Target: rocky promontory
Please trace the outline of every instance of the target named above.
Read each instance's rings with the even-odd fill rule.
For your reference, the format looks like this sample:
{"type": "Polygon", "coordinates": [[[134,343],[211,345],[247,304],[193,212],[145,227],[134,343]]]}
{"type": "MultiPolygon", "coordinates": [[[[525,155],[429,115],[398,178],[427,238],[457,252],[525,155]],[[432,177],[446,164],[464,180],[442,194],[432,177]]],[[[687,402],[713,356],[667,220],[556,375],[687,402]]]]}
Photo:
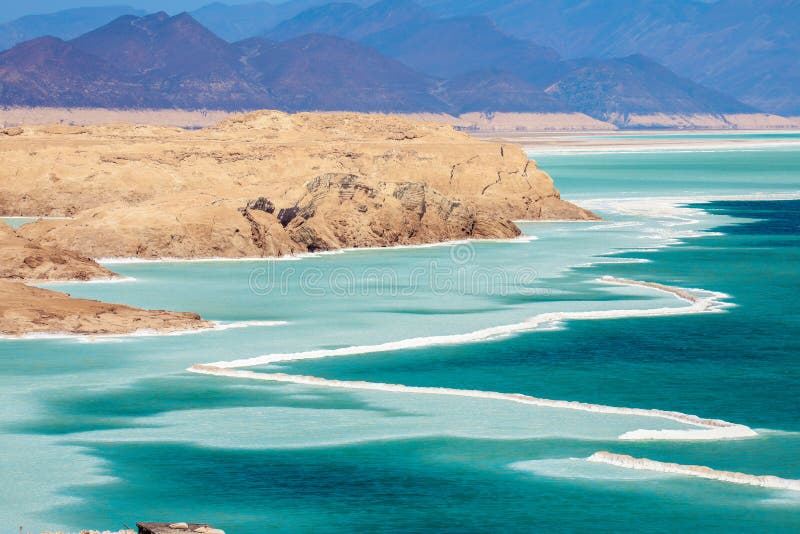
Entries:
{"type": "Polygon", "coordinates": [[[127,124],[87,126],[23,126],[0,138],[0,215],[62,216],[26,224],[17,230],[0,226],[0,333],[10,335],[45,333],[119,334],[141,330],[174,331],[212,326],[195,314],[147,310],[72,298],[65,294],[24,285],[23,281],[107,279],[116,276],[90,258],[117,257],[161,258],[268,257],[345,248],[424,244],[464,238],[512,238],[520,233],[513,219],[594,219],[595,215],[561,199],[549,176],[538,168],[517,145],[480,141],[447,126],[395,116],[348,113],[287,113],[264,111],[231,117],[216,126],[199,130],[127,124]]]}
{"type": "Polygon", "coordinates": [[[114,273],[103,267],[91,259],[69,251],[52,247],[42,246],[31,240],[18,235],[13,228],[0,222],[0,278],[5,279],[33,281],[38,280],[64,281],[81,280],[111,279],[117,277],[114,273]]]}
{"type": "Polygon", "coordinates": [[[56,334],[64,333],[94,335],[126,334],[137,332],[172,332],[212,327],[210,323],[193,313],[158,310],[145,310],[123,305],[105,303],[92,300],[72,298],[67,294],[26,285],[19,282],[0,280],[0,335],[17,336],[43,333],[56,334]]]}
{"type": "Polygon", "coordinates": [[[535,165],[517,145],[479,141],[448,126],[394,116],[348,113],[287,113],[263,111],[233,117],[214,127],[198,130],[136,125],[60,126],[23,127],[23,133],[3,140],[0,149],[6,165],[0,171],[0,214],[71,216],[70,220],[45,220],[24,226],[19,233],[40,244],[71,250],[90,257],[263,257],[341,248],[427,243],[460,238],[508,238],[518,234],[513,219],[592,219],[594,215],[561,199],[549,176],[535,165]]]}
{"type": "Polygon", "coordinates": [[[0,223],[0,335],[13,336],[48,333],[90,334],[95,335],[132,333],[138,331],[172,332],[212,327],[211,323],[202,319],[197,314],[158,310],[154,311],[84,299],[75,299],[64,293],[28,286],[24,282],[39,281],[82,281],[117,278],[116,274],[106,269],[91,259],[66,250],[39,245],[19,235],[7,225],[0,223]]]}

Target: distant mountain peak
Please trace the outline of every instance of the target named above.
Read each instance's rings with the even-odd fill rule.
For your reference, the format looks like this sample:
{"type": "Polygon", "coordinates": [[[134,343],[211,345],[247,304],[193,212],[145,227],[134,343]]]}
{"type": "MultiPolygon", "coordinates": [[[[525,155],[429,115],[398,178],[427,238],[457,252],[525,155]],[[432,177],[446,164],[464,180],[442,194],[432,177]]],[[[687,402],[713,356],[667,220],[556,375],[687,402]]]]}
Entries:
{"type": "Polygon", "coordinates": [[[170,71],[174,74],[190,72],[197,69],[209,71],[218,68],[226,69],[225,64],[234,59],[229,50],[229,45],[186,13],[170,16],[163,11],[141,17],[124,16],[117,19],[72,41],[78,48],[96,55],[130,73],[158,70],[170,71]]]}

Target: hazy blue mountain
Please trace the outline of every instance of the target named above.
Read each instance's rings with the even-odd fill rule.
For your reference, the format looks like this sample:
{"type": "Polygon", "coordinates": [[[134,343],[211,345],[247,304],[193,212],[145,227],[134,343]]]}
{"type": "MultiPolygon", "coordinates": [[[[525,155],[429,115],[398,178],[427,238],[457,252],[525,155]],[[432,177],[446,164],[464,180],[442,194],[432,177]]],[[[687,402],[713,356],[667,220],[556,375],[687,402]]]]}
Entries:
{"type": "MultiPolygon", "coordinates": [[[[193,17],[220,37],[231,42],[258,35],[280,23],[312,7],[326,4],[330,0],[290,0],[282,3],[258,2],[230,5],[219,2],[212,3],[190,12],[193,17]]],[[[53,36],[68,40],[99,27],[123,15],[144,16],[147,12],[124,5],[110,5],[97,7],[81,7],[45,14],[28,15],[21,18],[0,24],[0,50],[4,50],[22,42],[46,35],[53,36]]],[[[373,3],[371,0],[347,0],[355,5],[367,5],[373,3]]]]}
{"type": "Polygon", "coordinates": [[[88,53],[96,55],[123,72],[153,75],[178,76],[188,73],[196,74],[217,71],[228,75],[232,70],[238,57],[234,48],[206,28],[185,12],[175,16],[160,12],[142,17],[123,16],[101,27],[74,39],[73,44],[88,53]]]}
{"type": "MultiPolygon", "coordinates": [[[[381,0],[350,0],[332,3],[327,0],[291,0],[281,3],[258,2],[229,6],[218,2],[193,11],[193,16],[217,35],[230,42],[260,35],[283,40],[311,33],[340,36],[372,46],[430,76],[450,78],[478,71],[505,70],[542,89],[565,75],[562,69],[549,70],[530,50],[531,46],[554,50],[566,58],[596,57],[611,58],[642,54],[663,64],[679,75],[734,96],[758,109],[784,114],[800,114],[800,0],[381,0]],[[498,25],[493,28],[476,22],[485,16],[498,25]]],[[[52,35],[68,40],[124,14],[141,15],[128,6],[73,9],[47,15],[33,15],[0,25],[0,50],[39,36],[52,35]]]]}
{"type": "MultiPolygon", "coordinates": [[[[281,3],[258,2],[233,5],[228,5],[218,2],[213,3],[191,12],[192,16],[209,29],[224,39],[233,42],[260,35],[285,20],[289,19],[310,8],[329,3],[329,0],[289,0],[281,3]]],[[[349,0],[349,2],[358,5],[372,4],[372,0],[349,0]]]]}
{"type": "Polygon", "coordinates": [[[270,108],[289,110],[444,111],[449,107],[433,95],[438,83],[395,60],[354,42],[330,36],[310,35],[282,42],[256,38],[233,44],[219,38],[186,13],[171,17],[162,12],[142,17],[124,16],[68,42],[56,38],[44,37],[20,44],[0,55],[0,105],[13,105],[181,108],[204,108],[236,110],[270,108]]]}
{"type": "Polygon", "coordinates": [[[538,87],[509,72],[491,70],[476,71],[459,76],[444,83],[440,95],[451,107],[454,113],[460,114],[471,112],[528,112],[532,111],[547,112],[568,112],[572,110],[567,104],[547,94],[538,87]]]}
{"type": "Polygon", "coordinates": [[[544,88],[554,81],[562,71],[558,68],[559,56],[555,50],[534,44],[530,41],[509,36],[497,27],[490,19],[481,16],[471,17],[437,18],[412,0],[383,0],[365,8],[353,3],[332,3],[309,9],[265,32],[268,38],[282,40],[310,33],[328,34],[359,41],[403,62],[415,69],[434,77],[449,78],[477,71],[509,70],[528,81],[544,88]]]}
{"type": "MultiPolygon", "coordinates": [[[[212,0],[29,0],[24,2],[20,1],[15,2],[7,0],[1,3],[3,8],[0,12],[0,22],[6,22],[29,15],[35,15],[47,13],[53,13],[64,10],[79,7],[94,7],[108,5],[116,3],[124,3],[142,11],[148,13],[163,11],[174,14],[180,12],[199,8],[212,0]]],[[[245,2],[251,0],[223,0],[227,2],[245,2]]],[[[267,0],[277,2],[283,0],[267,0]]]]}
{"type": "Polygon", "coordinates": [[[0,50],[6,50],[19,43],[46,35],[53,36],[68,40],[100,26],[122,15],[141,15],[145,13],[127,6],[106,6],[104,7],[90,7],[71,9],[44,15],[29,15],[0,25],[0,50]]]}
{"type": "Polygon", "coordinates": [[[669,113],[707,113],[710,109],[717,113],[747,113],[755,110],[731,97],[699,85],[687,79],[679,77],[663,66],[641,55],[633,55],[624,58],[605,60],[583,60],[575,62],[577,67],[547,90],[548,94],[562,101],[570,108],[604,120],[614,120],[618,117],[630,114],[669,113]]]}
{"type": "Polygon", "coordinates": [[[484,17],[459,17],[407,23],[366,37],[362,42],[426,74],[443,78],[449,78],[483,70],[507,70],[534,84],[545,87],[554,81],[560,72],[559,55],[555,50],[524,40],[508,36],[496,27],[492,21],[484,17]]]}
{"type": "Polygon", "coordinates": [[[426,10],[411,0],[383,0],[365,8],[355,3],[332,3],[309,9],[265,32],[266,37],[282,40],[310,33],[318,33],[338,36],[354,40],[360,40],[375,33],[399,26],[414,23],[418,24],[427,22],[433,18],[426,10]]]}
{"type": "Polygon", "coordinates": [[[133,77],[145,88],[148,100],[156,106],[197,108],[201,107],[220,108],[269,107],[278,104],[261,86],[248,80],[241,73],[240,56],[236,48],[214,34],[186,13],[171,16],[161,12],[143,17],[125,16],[71,41],[77,48],[97,56],[121,72],[133,77]]]}
{"type": "Polygon", "coordinates": [[[276,42],[261,38],[252,38],[236,44],[241,54],[248,78],[262,84],[281,104],[282,109],[293,111],[306,110],[399,111],[446,111],[446,105],[432,94],[436,85],[433,80],[382,54],[351,41],[332,36],[312,34],[281,42],[276,42]]]}
{"type": "Polygon", "coordinates": [[[641,53],[655,59],[681,75],[708,86],[731,94],[756,107],[781,114],[800,114],[800,21],[800,0],[720,0],[714,1],[670,0],[417,0],[439,16],[478,14],[490,16],[502,28],[513,35],[553,47],[566,57],[615,57],[641,53]]]}

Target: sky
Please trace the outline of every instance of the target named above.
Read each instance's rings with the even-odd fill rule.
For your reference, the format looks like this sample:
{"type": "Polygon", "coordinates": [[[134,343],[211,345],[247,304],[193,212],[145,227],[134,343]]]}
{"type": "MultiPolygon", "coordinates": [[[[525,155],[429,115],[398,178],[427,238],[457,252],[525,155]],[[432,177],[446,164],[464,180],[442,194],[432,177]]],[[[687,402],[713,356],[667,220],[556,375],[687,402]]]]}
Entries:
{"type": "MultiPolygon", "coordinates": [[[[0,0],[0,22],[4,22],[31,14],[41,14],[79,7],[118,5],[127,5],[144,10],[153,12],[162,10],[172,13],[192,10],[215,1],[216,0],[29,0],[22,2],[11,0],[0,0]]],[[[223,0],[227,4],[233,4],[252,3],[259,0],[223,0]]],[[[270,3],[278,4],[286,0],[269,0],[270,3]]]]}

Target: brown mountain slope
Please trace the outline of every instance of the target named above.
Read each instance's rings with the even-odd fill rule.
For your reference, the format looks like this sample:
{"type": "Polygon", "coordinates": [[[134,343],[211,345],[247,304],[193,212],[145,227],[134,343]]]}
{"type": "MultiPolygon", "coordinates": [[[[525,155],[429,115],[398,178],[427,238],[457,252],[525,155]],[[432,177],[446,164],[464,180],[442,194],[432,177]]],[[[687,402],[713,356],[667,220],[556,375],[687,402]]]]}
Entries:
{"type": "Polygon", "coordinates": [[[240,54],[236,48],[215,35],[186,13],[171,17],[162,11],[145,17],[125,16],[71,41],[74,46],[88,54],[94,55],[136,81],[145,93],[148,107],[167,107],[231,109],[275,106],[275,101],[264,88],[247,80],[241,73],[240,54]]]}
{"type": "Polygon", "coordinates": [[[101,107],[136,106],[144,102],[142,87],[104,61],[79,49],[75,46],[53,37],[42,37],[19,45],[0,54],[0,102],[7,104],[19,103],[32,106],[47,106],[56,103],[63,106],[91,105],[101,107]]]}
{"type": "Polygon", "coordinates": [[[283,42],[276,42],[261,38],[254,38],[235,44],[240,52],[245,75],[255,82],[269,88],[269,92],[281,105],[282,109],[291,111],[308,110],[351,110],[356,111],[389,110],[400,112],[440,110],[446,105],[432,94],[436,84],[433,80],[378,52],[348,40],[326,35],[306,35],[283,42]]]}

